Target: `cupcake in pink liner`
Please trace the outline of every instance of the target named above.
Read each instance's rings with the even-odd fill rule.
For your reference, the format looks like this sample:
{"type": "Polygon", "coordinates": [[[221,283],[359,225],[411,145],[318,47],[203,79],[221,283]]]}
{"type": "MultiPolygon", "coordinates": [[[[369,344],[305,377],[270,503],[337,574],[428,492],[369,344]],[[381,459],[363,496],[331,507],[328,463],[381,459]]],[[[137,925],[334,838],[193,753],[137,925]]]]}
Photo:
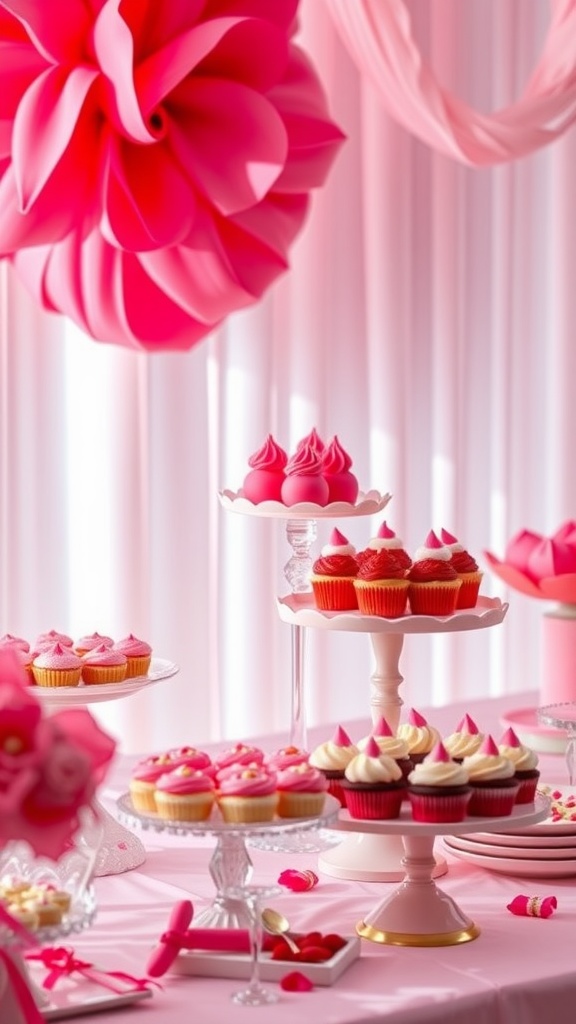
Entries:
{"type": "Polygon", "coordinates": [[[498,751],[510,760],[515,768],[515,777],[519,784],[519,788],[516,797],[516,804],[533,803],[540,774],[538,767],[539,760],[536,753],[522,743],[512,728],[508,728],[503,734],[498,744],[498,751]]]}
{"type": "Polygon", "coordinates": [[[116,683],[123,681],[126,677],[127,671],[127,657],[121,652],[103,644],[89,651],[82,656],[82,680],[87,685],[92,685],[116,683]]]}
{"type": "Polygon", "coordinates": [[[93,650],[103,645],[110,648],[114,642],[113,638],[95,632],[80,638],[73,645],[76,652],[80,657],[93,650]]]}
{"type": "Polygon", "coordinates": [[[288,818],[302,818],[318,816],[322,813],[328,788],[328,783],[323,773],[307,763],[301,763],[292,765],[278,772],[277,777],[278,804],[277,811],[279,817],[288,818]]]}
{"type": "Polygon", "coordinates": [[[398,725],[397,736],[405,742],[408,749],[408,755],[414,764],[421,763],[441,739],[439,731],[428,723],[425,717],[413,708],[409,709],[407,721],[398,725]]]}
{"type": "Polygon", "coordinates": [[[67,647],[73,647],[73,639],[66,634],[55,630],[50,630],[50,631],[39,634],[34,645],[38,650],[54,643],[58,643],[62,646],[67,647]]]}
{"type": "Polygon", "coordinates": [[[457,573],[451,563],[452,554],[447,546],[441,543],[434,531],[430,531],[424,544],[415,552],[412,566],[408,571],[409,588],[408,597],[412,613],[417,614],[444,616],[452,614],[456,608],[458,593],[461,583],[457,573]]]}
{"type": "Polygon", "coordinates": [[[131,632],[128,636],[114,643],[112,649],[118,651],[126,656],[127,660],[127,666],[126,679],[147,676],[151,662],[152,648],[147,642],[136,637],[131,632]]]}
{"type": "Polygon", "coordinates": [[[470,608],[475,607],[483,574],[480,570],[476,561],[458,540],[458,539],[446,530],[442,528],[440,538],[452,553],[451,563],[460,578],[461,586],[458,592],[457,608],[470,608]]]}
{"type": "Polygon", "coordinates": [[[370,736],[363,749],[350,760],[345,770],[345,776],[342,783],[347,809],[352,817],[358,819],[393,819],[399,816],[402,802],[406,789],[406,782],[397,760],[382,752],[375,737],[370,736]]]}
{"type": "Polygon", "coordinates": [[[328,792],[338,799],[343,807],[345,804],[345,798],[342,786],[345,770],[352,757],[358,753],[358,747],[351,740],[347,733],[342,727],[338,726],[332,738],[318,745],[310,754],[309,763],[323,773],[328,783],[328,792]]]}
{"type": "Polygon", "coordinates": [[[458,722],[454,731],[442,740],[445,747],[452,758],[457,761],[462,762],[464,758],[470,756],[478,751],[484,739],[484,734],[480,732],[474,720],[466,713],[462,719],[458,722]]]}
{"type": "Polygon", "coordinates": [[[329,488],[328,502],[346,502],[352,504],[356,502],[359,488],[356,476],[351,472],[352,460],[339,441],[336,434],[323,451],[321,458],[321,470],[329,488]]]}
{"type": "Polygon", "coordinates": [[[288,461],[285,468],[285,478],[281,490],[281,499],[284,504],[289,506],[304,502],[308,502],[323,506],[327,505],[329,498],[329,487],[322,473],[322,467],[321,456],[315,452],[311,445],[307,443],[302,446],[288,461]]]}
{"type": "Polygon", "coordinates": [[[134,809],[141,813],[148,814],[156,812],[155,793],[157,781],[164,774],[173,769],[173,765],[170,758],[167,754],[161,754],[151,756],[137,763],[132,772],[129,784],[129,791],[134,809]]]}
{"type": "Polygon", "coordinates": [[[283,771],[294,765],[307,764],[309,757],[309,752],[293,745],[280,748],[271,754],[267,755],[264,760],[264,764],[269,770],[278,772],[283,771]]]}
{"type": "Polygon", "coordinates": [[[472,793],[467,770],[464,766],[451,759],[443,744],[439,741],[421,763],[416,764],[408,779],[408,794],[412,811],[412,816],[415,821],[431,823],[459,822],[465,819],[472,793]]]}
{"type": "Polygon", "coordinates": [[[512,811],[520,785],[515,776],[515,766],[511,760],[500,752],[492,737],[487,735],[476,753],[464,758],[461,766],[467,771],[472,792],[468,812],[470,816],[497,817],[509,815],[512,811]]]}
{"type": "Polygon", "coordinates": [[[361,562],[353,585],[359,610],[363,615],[373,615],[386,618],[398,618],[406,612],[409,583],[405,575],[405,571],[398,562],[393,552],[386,550],[374,552],[361,562]]]}
{"type": "Polygon", "coordinates": [[[215,802],[215,790],[214,781],[203,771],[184,764],[160,776],[156,783],[154,796],[156,809],[160,817],[167,820],[188,822],[205,821],[210,815],[215,802]]]}
{"type": "Polygon", "coordinates": [[[212,762],[210,756],[205,752],[191,746],[182,746],[184,747],[171,748],[164,754],[175,768],[184,765],[197,770],[208,771],[211,767],[212,762]]]}
{"type": "Polygon", "coordinates": [[[213,759],[213,763],[216,773],[235,765],[242,767],[253,764],[262,765],[264,760],[264,751],[258,747],[240,742],[218,753],[213,759]]]}
{"type": "Polygon", "coordinates": [[[242,489],[244,497],[255,504],[269,500],[281,502],[282,485],[285,479],[285,469],[288,459],[287,453],[274,439],[269,433],[264,443],[248,460],[248,464],[251,468],[244,479],[242,489]]]}
{"type": "Polygon", "coordinates": [[[237,824],[248,823],[267,822],[274,818],[278,804],[277,777],[275,773],[270,773],[261,767],[257,768],[243,768],[237,773],[228,775],[219,782],[217,800],[224,822],[237,824]]]}
{"type": "Polygon", "coordinates": [[[355,548],[338,529],[334,528],[331,532],[328,543],[321,548],[321,557],[313,563],[310,579],[315,603],[317,608],[324,611],[341,611],[358,609],[357,598],[354,584],[358,569],[355,548]]]}
{"type": "Polygon", "coordinates": [[[81,681],[82,661],[71,648],[57,642],[42,650],[32,661],[32,670],[36,684],[43,687],[77,687],[81,681]]]}
{"type": "Polygon", "coordinates": [[[396,761],[402,773],[403,778],[407,778],[413,767],[413,762],[409,754],[409,749],[405,740],[401,737],[394,734],[385,718],[381,715],[374,724],[370,734],[357,742],[359,752],[365,751],[371,740],[375,740],[380,752],[390,757],[396,761]]]}
{"type": "Polygon", "coordinates": [[[384,520],[375,536],[370,539],[366,548],[358,555],[361,562],[375,552],[383,550],[390,551],[394,556],[399,565],[405,570],[409,569],[412,564],[412,560],[405,548],[403,542],[384,520]]]}

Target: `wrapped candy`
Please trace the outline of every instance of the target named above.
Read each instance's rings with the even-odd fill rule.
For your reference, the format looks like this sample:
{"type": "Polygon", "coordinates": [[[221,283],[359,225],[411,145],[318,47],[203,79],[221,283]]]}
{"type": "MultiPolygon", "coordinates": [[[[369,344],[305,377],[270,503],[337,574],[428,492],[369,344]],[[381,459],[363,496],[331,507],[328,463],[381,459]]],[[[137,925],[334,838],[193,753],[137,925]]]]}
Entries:
{"type": "Polygon", "coordinates": [[[547,918],[553,914],[557,907],[557,900],[555,896],[551,896],[543,897],[535,896],[517,895],[506,908],[512,913],[518,916],[527,916],[547,918]]]}

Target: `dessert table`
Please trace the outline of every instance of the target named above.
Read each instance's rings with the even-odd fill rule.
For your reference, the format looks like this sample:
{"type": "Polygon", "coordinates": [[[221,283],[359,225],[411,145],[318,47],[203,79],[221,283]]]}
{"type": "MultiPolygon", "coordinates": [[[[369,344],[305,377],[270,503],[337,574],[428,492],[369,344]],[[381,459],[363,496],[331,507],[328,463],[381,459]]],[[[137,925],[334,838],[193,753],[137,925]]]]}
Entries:
{"type": "MultiPolygon", "coordinates": [[[[473,941],[446,947],[398,947],[361,940],[361,956],[330,986],[316,985],[311,992],[283,992],[275,982],[267,982],[279,991],[279,1001],[271,1007],[237,1006],[230,999],[239,986],[239,980],[165,974],[149,1000],[97,1014],[98,1024],[120,1024],[134,1020],[146,1024],[187,1024],[192,1018],[202,1024],[238,1021],[242,1024],[288,1024],[313,1019],[319,1024],[372,1024],[383,1020],[401,1024],[458,1024],[465,1018],[471,1024],[540,1024],[545,1019],[562,1020],[576,1000],[573,945],[576,932],[576,889],[573,878],[525,878],[495,873],[453,857],[444,847],[448,870],[440,885],[477,923],[481,934],[473,941]],[[549,918],[513,916],[506,906],[518,894],[558,897],[557,911],[549,918]]],[[[187,838],[147,832],[141,835],[148,854],[144,863],[133,871],[95,879],[99,910],[93,926],[73,939],[75,954],[104,970],[124,971],[142,978],[152,949],[167,926],[169,914],[177,900],[191,899],[198,916],[212,901],[215,887],[207,869],[215,840],[202,837],[187,838]]],[[[292,930],[332,932],[354,936],[356,925],[393,883],[343,880],[320,873],[317,854],[274,853],[251,847],[254,884],[272,885],[285,868],[314,869],[320,882],[306,893],[283,892],[269,901],[289,919],[292,930]]],[[[503,730],[499,717],[520,702],[538,703],[534,694],[513,695],[505,698],[478,700],[443,708],[418,708],[445,736],[467,711],[482,730],[498,738],[503,730]]],[[[119,756],[101,796],[104,804],[114,814],[117,797],[126,791],[133,758],[119,756]]],[[[567,769],[562,755],[540,754],[541,780],[567,786],[567,769]]],[[[337,722],[309,729],[309,748],[331,736],[337,722]]],[[[266,737],[245,737],[271,751],[289,741],[285,733],[266,737]]],[[[367,717],[342,724],[355,741],[371,729],[367,717]]],[[[189,742],[211,752],[229,744],[204,744],[192,733],[189,742]]]]}

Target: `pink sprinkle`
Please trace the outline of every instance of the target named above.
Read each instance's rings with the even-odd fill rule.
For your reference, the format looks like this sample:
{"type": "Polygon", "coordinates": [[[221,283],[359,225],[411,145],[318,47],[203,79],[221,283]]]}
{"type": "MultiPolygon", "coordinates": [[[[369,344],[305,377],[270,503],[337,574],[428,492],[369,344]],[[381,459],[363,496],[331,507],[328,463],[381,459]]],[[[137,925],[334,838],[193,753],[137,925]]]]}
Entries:
{"type": "Polygon", "coordinates": [[[409,724],[419,727],[423,727],[427,725],[427,721],[419,712],[412,708],[411,708],[409,712],[408,719],[409,724]]]}
{"type": "Polygon", "coordinates": [[[388,524],[384,521],[380,527],[377,534],[377,538],[388,539],[392,539],[397,535],[386,525],[388,524]]]}
{"type": "Polygon", "coordinates": [[[443,543],[448,545],[458,543],[458,539],[442,527],[441,532],[441,539],[443,543]]]}
{"type": "Polygon", "coordinates": [[[365,748],[365,754],[369,757],[380,757],[381,752],[377,742],[375,738],[371,735],[368,739],[365,748]]]}
{"type": "Polygon", "coordinates": [[[335,546],[347,545],[349,543],[347,538],[336,528],[333,529],[330,535],[329,542],[330,545],[335,546]]]}
{"type": "Polygon", "coordinates": [[[428,762],[435,762],[450,763],[451,758],[442,742],[438,742],[434,747],[426,759],[428,762]]]}
{"type": "Polygon", "coordinates": [[[439,549],[443,547],[443,545],[436,535],[431,529],[427,536],[425,543],[425,547],[436,549],[439,549]]]}
{"type": "Polygon", "coordinates": [[[370,735],[380,737],[389,737],[393,736],[393,733],[385,718],[380,716],[374,726],[370,735]]]}
{"type": "Polygon", "coordinates": [[[484,740],[480,748],[481,753],[491,755],[498,755],[499,753],[498,748],[491,735],[487,735],[484,740]]]}
{"type": "Polygon", "coordinates": [[[553,799],[557,799],[557,800],[561,799],[562,795],[562,791],[556,790],[551,793],[553,799]]]}
{"type": "Polygon", "coordinates": [[[465,714],[456,727],[456,732],[463,732],[472,735],[478,735],[479,731],[477,726],[473,719],[467,714],[465,714]]]}
{"type": "Polygon", "coordinates": [[[511,727],[509,727],[502,736],[500,741],[501,745],[505,745],[511,747],[520,747],[521,745],[519,738],[511,727]]]}
{"type": "Polygon", "coordinates": [[[343,728],[339,725],[337,728],[333,738],[333,742],[339,746],[351,746],[351,739],[343,728]]]}

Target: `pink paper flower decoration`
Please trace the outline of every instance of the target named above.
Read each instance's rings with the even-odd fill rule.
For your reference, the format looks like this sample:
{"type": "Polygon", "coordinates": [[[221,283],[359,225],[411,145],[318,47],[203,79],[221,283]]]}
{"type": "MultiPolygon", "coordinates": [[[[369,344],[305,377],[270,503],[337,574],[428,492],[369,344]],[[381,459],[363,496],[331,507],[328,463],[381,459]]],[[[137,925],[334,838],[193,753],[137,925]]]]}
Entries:
{"type": "Polygon", "coordinates": [[[562,524],[553,535],[547,537],[525,529],[518,532],[507,545],[504,559],[500,560],[486,550],[484,554],[492,571],[508,585],[526,595],[576,605],[576,522],[569,520],[562,524]]]}
{"type": "Polygon", "coordinates": [[[330,119],[323,90],[309,59],[292,40],[296,27],[297,0],[59,0],[57,19],[44,0],[0,0],[2,127],[0,134],[0,256],[11,256],[19,274],[44,308],[66,314],[96,339],[144,349],[188,349],[232,312],[256,302],[288,264],[288,250],[306,218],[311,190],[322,186],[344,135],[330,119]]]}

